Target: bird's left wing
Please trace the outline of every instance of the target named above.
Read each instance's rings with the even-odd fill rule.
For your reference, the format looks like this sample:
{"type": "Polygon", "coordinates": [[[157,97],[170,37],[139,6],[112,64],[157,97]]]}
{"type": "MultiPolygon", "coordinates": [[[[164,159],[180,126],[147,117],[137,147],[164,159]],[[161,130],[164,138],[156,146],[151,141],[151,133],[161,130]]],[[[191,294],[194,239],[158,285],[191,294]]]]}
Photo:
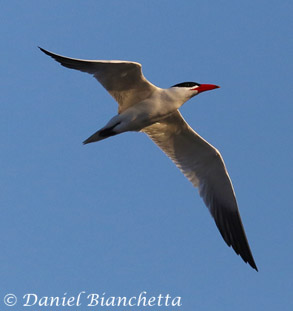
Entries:
{"type": "Polygon", "coordinates": [[[241,220],[232,184],[222,158],[218,151],[195,132],[186,122],[178,110],[170,116],[142,130],[168,155],[195,187],[199,187],[199,192],[214,219],[217,226],[222,236],[228,245],[233,247],[236,253],[240,255],[244,261],[249,263],[253,268],[257,270],[245,233],[241,220]]]}
{"type": "Polygon", "coordinates": [[[41,51],[50,56],[62,65],[68,68],[79,70],[93,75],[114,98],[119,103],[119,114],[129,107],[141,101],[150,96],[150,94],[157,88],[147,80],[143,75],[140,63],[135,62],[112,60],[113,61],[99,60],[85,60],[70,58],[55,54],[44,49],[40,48],[41,51]]]}

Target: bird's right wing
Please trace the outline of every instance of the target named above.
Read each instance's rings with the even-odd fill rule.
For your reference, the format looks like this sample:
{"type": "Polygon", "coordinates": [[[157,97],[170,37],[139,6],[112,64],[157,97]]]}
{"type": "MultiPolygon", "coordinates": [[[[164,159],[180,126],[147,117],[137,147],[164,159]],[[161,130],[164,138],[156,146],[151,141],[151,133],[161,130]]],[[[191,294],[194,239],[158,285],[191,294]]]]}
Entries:
{"type": "Polygon", "coordinates": [[[232,184],[222,158],[218,151],[195,132],[186,122],[178,110],[170,116],[142,130],[167,154],[194,186],[199,188],[199,192],[214,219],[217,226],[222,236],[228,245],[233,247],[236,253],[240,255],[244,261],[249,263],[253,268],[257,270],[245,233],[241,220],[232,184]]]}
{"type": "Polygon", "coordinates": [[[125,61],[119,61],[111,60],[113,61],[97,60],[85,60],[70,58],[55,54],[44,49],[40,48],[41,51],[50,56],[62,65],[68,68],[79,70],[93,75],[114,98],[119,103],[119,114],[129,107],[141,101],[150,96],[150,94],[157,88],[147,80],[143,75],[140,63],[135,62],[125,61]]]}

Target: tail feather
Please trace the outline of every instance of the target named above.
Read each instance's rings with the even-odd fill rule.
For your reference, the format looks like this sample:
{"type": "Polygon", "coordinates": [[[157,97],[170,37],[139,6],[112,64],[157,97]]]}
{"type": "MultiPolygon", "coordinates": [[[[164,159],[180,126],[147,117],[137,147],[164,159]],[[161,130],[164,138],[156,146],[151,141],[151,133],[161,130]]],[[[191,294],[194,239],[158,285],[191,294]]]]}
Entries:
{"type": "Polygon", "coordinates": [[[115,124],[115,125],[109,128],[107,128],[101,129],[96,132],[84,141],[83,144],[86,144],[96,142],[107,138],[118,134],[113,130],[114,128],[117,124],[115,124]]]}

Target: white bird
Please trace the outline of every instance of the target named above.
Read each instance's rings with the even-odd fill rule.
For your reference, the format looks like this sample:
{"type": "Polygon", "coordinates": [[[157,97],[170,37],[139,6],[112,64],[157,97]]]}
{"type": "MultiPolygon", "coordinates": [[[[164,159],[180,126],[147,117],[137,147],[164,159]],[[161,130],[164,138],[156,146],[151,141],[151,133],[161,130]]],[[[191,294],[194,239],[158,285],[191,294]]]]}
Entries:
{"type": "Polygon", "coordinates": [[[249,263],[251,267],[258,271],[249,246],[240,216],[232,184],[221,155],[219,151],[197,134],[186,122],[178,110],[187,100],[202,92],[220,87],[210,84],[201,84],[193,82],[188,82],[177,84],[167,89],[158,88],[147,80],[142,73],[141,64],[129,61],[84,60],[69,58],[55,54],[40,48],[41,51],[50,56],[62,65],[68,68],[75,69],[92,74],[119,104],[118,114],[111,119],[106,125],[84,141],[84,144],[95,142],[128,131],[141,131],[145,133],[166,153],[193,185],[199,189],[199,193],[209,210],[223,238],[228,246],[232,246],[236,253],[241,256],[244,261],[249,263]]]}

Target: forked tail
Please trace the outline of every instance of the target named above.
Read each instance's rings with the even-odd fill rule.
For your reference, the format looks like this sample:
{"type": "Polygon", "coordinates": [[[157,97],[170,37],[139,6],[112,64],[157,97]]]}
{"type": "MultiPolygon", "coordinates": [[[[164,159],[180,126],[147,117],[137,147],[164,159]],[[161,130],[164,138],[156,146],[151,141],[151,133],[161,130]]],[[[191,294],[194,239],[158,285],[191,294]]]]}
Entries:
{"type": "Polygon", "coordinates": [[[118,123],[113,126],[108,128],[104,128],[99,130],[84,141],[83,144],[86,144],[96,142],[107,138],[115,135],[120,134],[114,131],[114,127],[115,127],[120,123],[118,123]]]}

